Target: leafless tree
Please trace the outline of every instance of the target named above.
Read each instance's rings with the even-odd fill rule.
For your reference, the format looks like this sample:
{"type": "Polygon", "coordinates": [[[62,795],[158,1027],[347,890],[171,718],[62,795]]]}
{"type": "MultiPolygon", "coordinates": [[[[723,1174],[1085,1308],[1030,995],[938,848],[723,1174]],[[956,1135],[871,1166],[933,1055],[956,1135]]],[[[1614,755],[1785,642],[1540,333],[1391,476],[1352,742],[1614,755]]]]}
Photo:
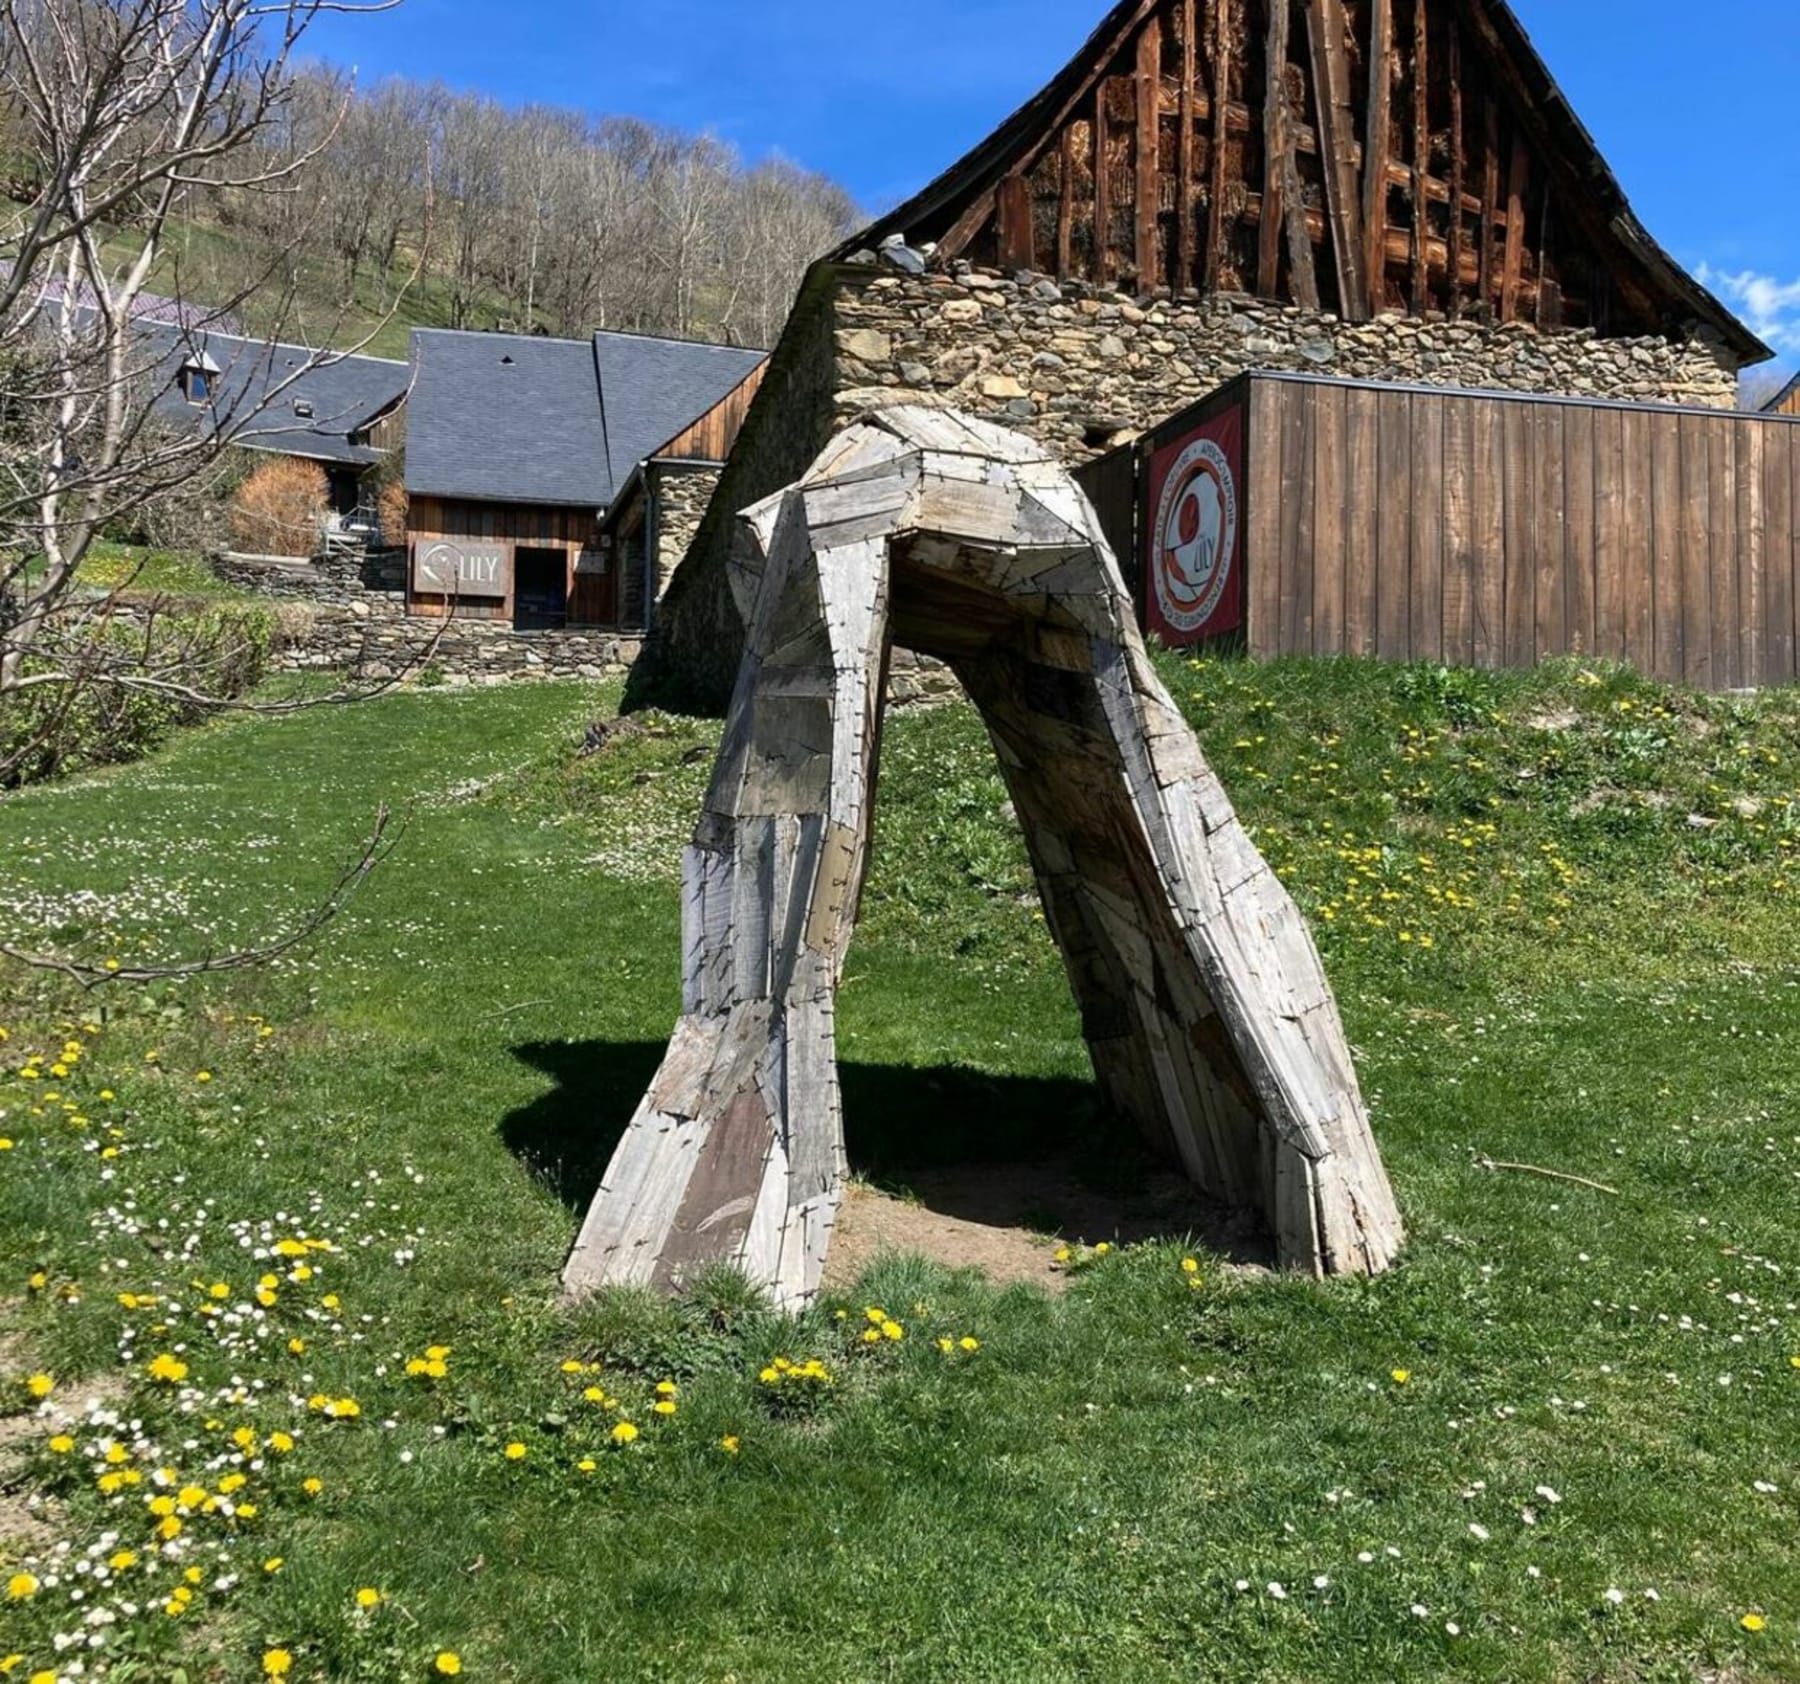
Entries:
{"type": "MultiPolygon", "coordinates": [[[[78,591],[78,568],[108,525],[155,509],[213,469],[230,443],[254,431],[255,414],[316,364],[305,360],[256,386],[248,406],[198,426],[172,426],[159,417],[154,400],[169,377],[165,345],[140,327],[152,276],[169,263],[181,331],[199,335],[243,300],[214,296],[210,310],[180,305],[180,272],[169,236],[196,203],[248,196],[297,202],[300,177],[336,135],[337,119],[314,123],[314,137],[292,141],[293,62],[309,27],[321,13],[385,11],[393,0],[0,0],[0,112],[21,153],[25,200],[0,229],[7,264],[0,271],[0,711],[51,697],[32,717],[50,719],[81,696],[161,695],[204,709],[225,703],[196,677],[236,651],[195,645],[233,633],[181,631],[159,638],[155,622],[123,615],[119,595],[78,591]]],[[[250,281],[266,287],[279,268],[274,260],[250,281]]],[[[8,752],[31,753],[30,732],[8,752]]]]}

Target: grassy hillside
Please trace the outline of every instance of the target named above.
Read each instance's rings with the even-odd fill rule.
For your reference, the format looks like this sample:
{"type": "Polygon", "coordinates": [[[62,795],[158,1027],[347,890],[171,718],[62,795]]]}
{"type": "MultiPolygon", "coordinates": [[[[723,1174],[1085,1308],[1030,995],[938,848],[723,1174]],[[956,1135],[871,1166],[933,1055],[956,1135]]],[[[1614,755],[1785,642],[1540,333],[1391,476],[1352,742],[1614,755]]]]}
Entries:
{"type": "MultiPolygon", "coordinates": [[[[1800,1321],[1797,1316],[1800,1053],[1800,694],[1698,700],[1601,668],[1499,678],[1358,663],[1166,664],[1169,682],[1318,932],[1412,1237],[1401,1268],[1376,1283],[1280,1280],[1204,1226],[1093,1251],[1112,1234],[1042,1224],[1041,1255],[1069,1248],[1057,1295],[890,1255],[800,1319],[773,1318],[720,1278],[673,1306],[624,1294],[565,1310],[554,1282],[577,1212],[656,1061],[677,1009],[679,849],[705,781],[717,726],[651,715],[585,759],[576,746],[610,694],[574,686],[406,694],[360,708],[206,727],[143,763],[0,802],[0,898],[7,928],[102,956],[195,953],[254,939],[319,895],[382,798],[410,812],[404,845],[318,946],[274,970],[134,994],[69,995],[36,974],[1,972],[1,1369],[16,1476],[0,1496],[0,1583],[20,1575],[0,1651],[57,1678],[55,1640],[101,1612],[112,1677],[214,1679],[795,1680],[1402,1679],[1748,1681],[1800,1677],[1800,1321]],[[759,1380],[776,1357],[820,1360],[831,1383],[759,1380]]],[[[967,1216],[1010,1163],[1063,1152],[1074,1176],[1128,1196],[1150,1168],[1097,1114],[1078,1028],[978,723],[956,707],[891,722],[873,874],[839,1018],[853,1165],[894,1193],[967,1216]]]]}

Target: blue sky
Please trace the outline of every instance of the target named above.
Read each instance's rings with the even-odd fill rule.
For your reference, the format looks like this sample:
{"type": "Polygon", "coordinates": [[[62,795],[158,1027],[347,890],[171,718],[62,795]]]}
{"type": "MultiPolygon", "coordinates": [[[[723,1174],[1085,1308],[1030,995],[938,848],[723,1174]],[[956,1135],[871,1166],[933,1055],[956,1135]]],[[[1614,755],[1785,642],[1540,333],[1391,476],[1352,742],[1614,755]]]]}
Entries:
{"type": "MultiPolygon", "coordinates": [[[[322,19],[311,42],[319,55],[358,67],[365,81],[394,73],[485,91],[509,103],[537,100],[713,131],[752,159],[776,152],[841,179],[871,211],[897,202],[944,167],[1051,76],[1097,22],[1109,0],[908,0],[904,6],[805,0],[406,0],[387,15],[322,19]]],[[[1793,119],[1794,88],[1800,87],[1800,0],[1546,0],[1512,2],[1653,233],[1793,362],[1800,362],[1800,126],[1793,119]]]]}

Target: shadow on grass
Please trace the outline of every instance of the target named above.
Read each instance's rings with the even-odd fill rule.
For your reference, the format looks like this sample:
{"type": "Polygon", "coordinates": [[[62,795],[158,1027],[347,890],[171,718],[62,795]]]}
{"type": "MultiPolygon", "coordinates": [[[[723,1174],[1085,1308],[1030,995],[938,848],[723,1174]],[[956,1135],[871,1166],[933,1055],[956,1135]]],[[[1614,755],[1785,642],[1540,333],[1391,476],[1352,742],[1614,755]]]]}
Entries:
{"type": "MultiPolygon", "coordinates": [[[[1189,1238],[1243,1261],[1266,1262],[1269,1246],[1253,1220],[1209,1200],[1150,1155],[1135,1132],[1107,1112],[1092,1081],[991,1074],[961,1066],[915,1067],[840,1063],[847,1152],[853,1174],[938,1214],[997,1229],[1021,1229],[1071,1240],[1189,1238]]],[[[504,1118],[499,1128],[505,1146],[577,1214],[582,1214],[665,1052],[664,1042],[530,1042],[512,1048],[514,1056],[554,1081],[540,1098],[504,1118]]]]}

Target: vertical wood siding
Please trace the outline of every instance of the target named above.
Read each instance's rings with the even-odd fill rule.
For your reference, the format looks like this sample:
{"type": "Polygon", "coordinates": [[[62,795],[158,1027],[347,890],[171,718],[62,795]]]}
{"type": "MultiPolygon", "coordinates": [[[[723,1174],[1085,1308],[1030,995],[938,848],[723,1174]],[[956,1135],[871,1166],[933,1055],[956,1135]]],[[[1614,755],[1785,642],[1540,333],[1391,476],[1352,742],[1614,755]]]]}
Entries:
{"type": "Polygon", "coordinates": [[[1629,661],[1658,677],[1715,690],[1794,682],[1800,675],[1800,423],[1779,418],[1251,376],[1251,443],[1246,463],[1249,648],[1254,655],[1345,654],[1495,666],[1527,666],[1551,655],[1589,655],[1629,661]]]}

